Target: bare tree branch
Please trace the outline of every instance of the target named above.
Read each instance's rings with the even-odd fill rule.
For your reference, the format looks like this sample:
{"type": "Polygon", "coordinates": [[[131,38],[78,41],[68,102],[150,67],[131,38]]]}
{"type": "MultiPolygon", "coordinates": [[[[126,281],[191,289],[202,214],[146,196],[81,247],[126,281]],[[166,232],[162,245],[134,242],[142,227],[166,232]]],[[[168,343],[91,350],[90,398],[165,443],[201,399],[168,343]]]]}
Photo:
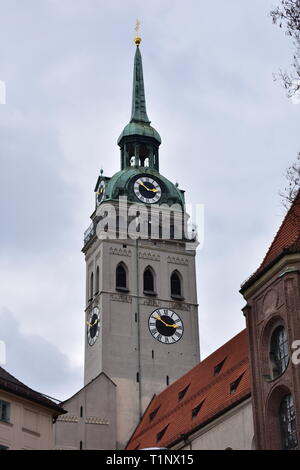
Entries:
{"type": "Polygon", "coordinates": [[[295,48],[295,51],[293,55],[293,61],[291,65],[292,68],[290,72],[280,70],[278,75],[273,76],[275,80],[280,80],[287,92],[288,97],[291,98],[300,92],[300,0],[281,0],[281,5],[270,12],[274,24],[278,24],[280,28],[285,29],[285,34],[293,39],[293,44],[295,48]]]}

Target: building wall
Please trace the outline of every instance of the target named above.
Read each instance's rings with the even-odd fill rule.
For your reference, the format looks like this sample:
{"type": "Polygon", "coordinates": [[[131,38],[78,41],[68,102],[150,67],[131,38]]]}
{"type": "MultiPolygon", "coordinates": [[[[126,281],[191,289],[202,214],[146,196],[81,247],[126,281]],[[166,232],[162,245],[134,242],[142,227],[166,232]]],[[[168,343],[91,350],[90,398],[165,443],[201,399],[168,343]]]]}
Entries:
{"type": "Polygon", "coordinates": [[[229,448],[235,450],[250,450],[254,449],[254,431],[251,399],[250,398],[225,413],[220,417],[215,419],[214,421],[188,437],[186,443],[182,442],[171,448],[173,449],[192,450],[224,450],[229,448]]]}
{"type": "Polygon", "coordinates": [[[144,240],[139,242],[138,251],[134,240],[113,240],[101,241],[97,239],[86,254],[87,280],[91,278],[91,274],[100,266],[100,292],[89,302],[89,282],[87,281],[87,316],[91,308],[98,305],[100,309],[100,332],[98,340],[91,348],[85,339],[85,382],[86,384],[103,370],[117,386],[117,448],[123,448],[149,403],[154,393],[159,393],[167,386],[195,366],[200,361],[195,265],[195,252],[187,250],[177,242],[159,241],[155,242],[144,240]],[[148,328],[148,318],[155,309],[161,307],[172,309],[180,316],[184,324],[184,334],[178,342],[170,345],[162,344],[152,337],[148,328]],[[170,287],[170,277],[173,270],[178,270],[182,276],[184,301],[176,302],[171,298],[170,287]],[[156,275],[156,297],[143,295],[143,272],[147,266],[151,266],[156,275]],[[128,271],[128,293],[123,293],[115,290],[116,281],[115,276],[117,264],[124,262],[128,271]]]}
{"type": "Polygon", "coordinates": [[[244,293],[247,303],[244,312],[246,316],[249,339],[253,395],[253,406],[257,449],[270,450],[282,449],[282,442],[279,415],[279,410],[281,401],[285,395],[292,394],[295,407],[296,424],[298,435],[298,444],[300,440],[300,365],[292,362],[292,345],[295,340],[300,340],[300,254],[285,256],[244,293]],[[289,362],[284,372],[277,376],[271,376],[274,365],[270,359],[271,343],[272,334],[278,326],[284,326],[288,337],[289,362]]]}
{"type": "Polygon", "coordinates": [[[55,445],[56,449],[74,450],[84,449],[89,450],[98,449],[107,450],[116,449],[116,387],[112,382],[105,374],[101,374],[95,380],[91,382],[63,404],[64,409],[68,411],[68,413],[59,417],[55,424],[55,445]]]}
{"type": "Polygon", "coordinates": [[[7,447],[12,450],[50,450],[54,448],[53,423],[52,424],[53,412],[33,402],[0,390],[0,400],[10,403],[10,418],[8,423],[0,420],[0,445],[7,447]]]}

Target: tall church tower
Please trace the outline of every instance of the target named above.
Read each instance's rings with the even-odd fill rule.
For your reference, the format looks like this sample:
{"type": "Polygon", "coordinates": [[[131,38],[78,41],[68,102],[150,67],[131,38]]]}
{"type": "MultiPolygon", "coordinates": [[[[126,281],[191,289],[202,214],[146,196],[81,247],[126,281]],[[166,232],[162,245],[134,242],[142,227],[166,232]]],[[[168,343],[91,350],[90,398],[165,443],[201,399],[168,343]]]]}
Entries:
{"type": "Polygon", "coordinates": [[[187,243],[184,192],[159,173],[159,149],[161,142],[160,135],[150,124],[146,109],[142,61],[140,50],[141,39],[137,36],[135,40],[136,48],[134,64],[132,107],[131,118],[118,139],[121,167],[120,171],[110,178],[100,173],[95,188],[95,209],[91,217],[93,223],[85,233],[83,252],[86,262],[85,361],[85,386],[102,372],[116,385],[116,432],[117,448],[123,448],[153,396],[161,391],[197,364],[200,360],[195,265],[195,244],[187,243]],[[128,227],[134,228],[135,237],[128,233],[128,227]]]}

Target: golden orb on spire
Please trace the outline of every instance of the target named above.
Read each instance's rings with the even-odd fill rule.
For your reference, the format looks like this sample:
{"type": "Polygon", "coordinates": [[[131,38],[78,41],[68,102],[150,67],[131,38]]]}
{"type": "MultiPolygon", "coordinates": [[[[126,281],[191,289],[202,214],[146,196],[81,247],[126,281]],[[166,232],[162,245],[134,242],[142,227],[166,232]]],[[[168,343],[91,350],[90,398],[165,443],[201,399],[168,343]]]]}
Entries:
{"type": "Polygon", "coordinates": [[[136,35],[134,39],[134,43],[135,43],[137,47],[139,46],[142,40],[140,36],[139,35],[140,21],[138,20],[137,19],[135,27],[136,35]]]}

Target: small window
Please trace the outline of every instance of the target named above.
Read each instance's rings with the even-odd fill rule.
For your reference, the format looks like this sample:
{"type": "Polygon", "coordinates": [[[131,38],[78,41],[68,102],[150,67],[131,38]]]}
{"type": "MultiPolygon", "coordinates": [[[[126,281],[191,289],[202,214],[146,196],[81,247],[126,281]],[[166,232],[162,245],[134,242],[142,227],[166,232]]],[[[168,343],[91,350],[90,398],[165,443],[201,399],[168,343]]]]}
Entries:
{"type": "Polygon", "coordinates": [[[160,406],[158,406],[155,410],[150,413],[149,418],[150,422],[153,421],[153,420],[156,416],[160,408],[160,406]]]}
{"type": "Polygon", "coordinates": [[[218,375],[220,372],[225,362],[226,358],[224,359],[214,367],[214,376],[218,375]]]}
{"type": "Polygon", "coordinates": [[[184,397],[185,396],[188,389],[190,385],[190,383],[188,386],[183,389],[183,390],[178,393],[178,401],[181,401],[184,397]]]}
{"type": "Polygon", "coordinates": [[[158,444],[159,440],[160,442],[161,440],[165,434],[166,431],[169,425],[169,424],[159,432],[156,437],[156,441],[158,444]]]}
{"type": "Polygon", "coordinates": [[[201,403],[194,408],[192,410],[192,417],[193,419],[197,417],[202,407],[205,400],[204,399],[201,403]]]}
{"type": "Polygon", "coordinates": [[[182,294],[181,279],[178,272],[176,271],[174,271],[171,276],[171,297],[180,298],[182,298],[182,294]]]}
{"type": "Polygon", "coordinates": [[[117,267],[116,272],[116,289],[119,290],[128,290],[127,287],[127,275],[126,270],[123,264],[119,264],[117,267]]]}
{"type": "Polygon", "coordinates": [[[149,267],[145,269],[143,277],[143,289],[145,294],[155,294],[154,283],[154,275],[153,270],[149,267]]]}
{"type": "Polygon", "coordinates": [[[80,417],[83,417],[83,408],[81,405],[80,410],[80,417]]]}
{"type": "Polygon", "coordinates": [[[100,281],[99,266],[97,266],[96,273],[96,283],[95,290],[96,292],[95,291],[96,295],[99,291],[100,281]]]}
{"type": "Polygon", "coordinates": [[[92,271],[90,278],[90,300],[94,299],[93,298],[94,290],[94,275],[92,271]]]}
{"type": "Polygon", "coordinates": [[[10,403],[6,402],[7,401],[0,400],[0,421],[10,422],[10,403]]]}
{"type": "Polygon", "coordinates": [[[280,405],[279,414],[281,432],[282,440],[282,448],[285,450],[292,450],[298,448],[298,443],[296,423],[295,411],[293,398],[291,394],[287,394],[282,400],[280,405]]]}
{"type": "Polygon", "coordinates": [[[240,375],[235,381],[230,384],[230,394],[232,394],[236,392],[241,381],[244,374],[244,373],[240,375]]]}
{"type": "Polygon", "coordinates": [[[272,365],[272,374],[273,378],[274,378],[283,373],[287,367],[289,361],[289,357],[288,340],[286,330],[283,326],[278,326],[274,331],[271,338],[270,349],[270,358],[272,365]]]}
{"type": "Polygon", "coordinates": [[[167,374],[166,379],[166,385],[169,386],[169,377],[167,374]]]}

